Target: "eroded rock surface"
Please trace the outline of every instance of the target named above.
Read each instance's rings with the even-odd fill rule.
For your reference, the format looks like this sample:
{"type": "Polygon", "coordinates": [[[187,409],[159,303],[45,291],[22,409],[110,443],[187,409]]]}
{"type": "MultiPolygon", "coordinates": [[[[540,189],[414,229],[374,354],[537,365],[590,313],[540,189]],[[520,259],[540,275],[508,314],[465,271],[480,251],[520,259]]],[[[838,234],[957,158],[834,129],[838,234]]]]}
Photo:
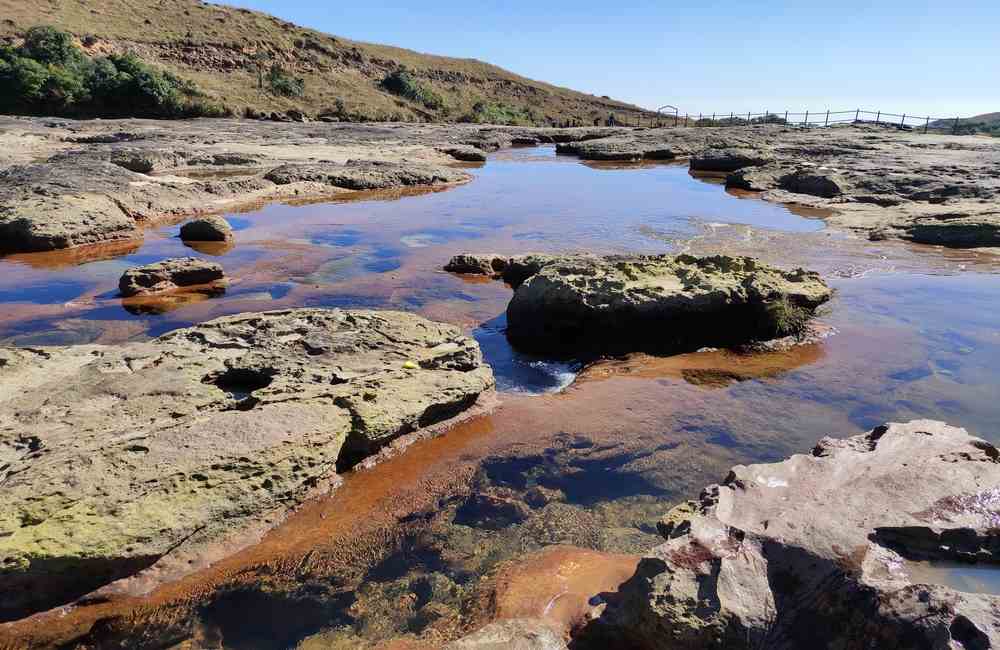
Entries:
{"type": "Polygon", "coordinates": [[[187,287],[224,282],[224,270],[220,264],[190,257],[184,258],[173,258],[127,270],[119,280],[119,291],[123,297],[141,296],[173,291],[187,287]]]}
{"type": "Polygon", "coordinates": [[[343,164],[289,164],[274,169],[265,174],[264,178],[278,185],[288,185],[294,183],[311,182],[349,190],[369,190],[443,183],[456,183],[467,179],[468,175],[458,170],[437,166],[365,160],[351,160],[343,164]]]}
{"type": "Polygon", "coordinates": [[[0,482],[5,494],[0,506],[0,619],[9,620],[66,602],[154,565],[166,571],[177,554],[228,539],[246,527],[270,525],[310,494],[334,484],[337,474],[401,435],[454,416],[472,405],[494,382],[475,342],[456,328],[398,312],[303,309],[231,316],[173,332],[153,341],[116,347],[84,346],[0,350],[0,482]]]}
{"type": "Polygon", "coordinates": [[[707,257],[656,255],[622,256],[503,256],[466,254],[455,256],[444,269],[500,276],[517,289],[507,309],[508,335],[517,346],[539,352],[581,354],[632,351],[637,350],[678,351],[772,339],[801,332],[817,307],[830,299],[832,292],[816,273],[800,269],[785,271],[745,257],[707,257]]]}
{"type": "Polygon", "coordinates": [[[596,629],[606,624],[640,648],[979,648],[997,647],[1000,642],[1000,595],[961,593],[944,585],[922,584],[908,573],[906,560],[981,561],[1000,569],[1000,452],[992,445],[944,423],[924,420],[880,426],[866,434],[844,439],[823,438],[810,455],[797,455],[778,463],[734,467],[724,483],[707,487],[698,500],[679,505],[657,526],[668,541],[649,552],[596,629]]]}

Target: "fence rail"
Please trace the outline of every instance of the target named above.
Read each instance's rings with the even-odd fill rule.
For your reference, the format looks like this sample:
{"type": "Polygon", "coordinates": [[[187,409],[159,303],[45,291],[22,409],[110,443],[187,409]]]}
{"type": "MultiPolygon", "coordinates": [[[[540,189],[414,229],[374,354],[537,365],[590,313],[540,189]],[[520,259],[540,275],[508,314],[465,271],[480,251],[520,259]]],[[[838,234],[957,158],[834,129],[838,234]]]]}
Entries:
{"type": "MultiPolygon", "coordinates": [[[[765,111],[759,113],[745,112],[682,114],[672,106],[663,106],[650,121],[650,126],[665,127],[731,126],[748,126],[758,124],[781,124],[806,128],[828,127],[840,124],[874,124],[910,130],[958,132],[963,117],[936,117],[903,113],[899,114],[858,109],[838,111],[825,110],[796,112],[786,111],[779,112],[765,111]]],[[[637,120],[637,126],[642,125],[640,116],[637,120]]]]}

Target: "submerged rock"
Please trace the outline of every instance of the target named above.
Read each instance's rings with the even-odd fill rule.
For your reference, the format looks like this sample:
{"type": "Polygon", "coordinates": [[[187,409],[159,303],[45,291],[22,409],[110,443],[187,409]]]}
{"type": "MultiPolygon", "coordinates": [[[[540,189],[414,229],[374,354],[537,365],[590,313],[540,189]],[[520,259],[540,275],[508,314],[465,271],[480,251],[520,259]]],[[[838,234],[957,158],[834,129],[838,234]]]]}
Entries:
{"type": "Polygon", "coordinates": [[[185,242],[224,242],[233,239],[233,231],[231,226],[224,218],[214,215],[209,215],[186,222],[180,229],[180,238],[185,242]]]}
{"type": "Polygon", "coordinates": [[[636,351],[676,351],[746,343],[801,333],[817,307],[830,299],[832,292],[816,273],[801,269],[786,271],[760,263],[752,258],[723,256],[707,257],[656,255],[624,256],[519,256],[513,257],[458,255],[444,268],[500,275],[516,289],[507,310],[508,336],[519,347],[539,352],[579,354],[636,351]]]}
{"type": "Polygon", "coordinates": [[[509,619],[490,624],[475,632],[445,646],[445,650],[566,650],[567,646],[559,634],[543,622],[536,619],[509,619]]]}
{"type": "Polygon", "coordinates": [[[123,297],[139,296],[172,291],[182,288],[209,284],[224,281],[224,271],[221,265],[196,258],[174,258],[127,270],[119,280],[119,291],[123,297]]]}
{"type": "Polygon", "coordinates": [[[0,482],[4,488],[0,517],[0,620],[10,620],[64,603],[156,564],[161,575],[189,568],[186,559],[213,545],[248,543],[242,531],[268,528],[306,497],[337,482],[337,474],[400,436],[459,414],[494,384],[491,370],[483,362],[478,345],[457,328],[399,312],[303,309],[236,315],[180,330],[151,341],[114,347],[94,345],[24,349],[0,348],[0,482]]]}
{"type": "Polygon", "coordinates": [[[1000,645],[1000,595],[961,593],[945,585],[923,584],[907,569],[907,561],[1000,561],[1000,453],[995,446],[942,423],[924,420],[880,426],[866,434],[846,439],[823,438],[810,455],[797,455],[778,463],[734,467],[723,484],[706,487],[699,500],[679,505],[660,522],[659,529],[668,540],[648,553],[596,628],[606,633],[610,627],[639,648],[869,648],[988,648],[1000,645]]]}

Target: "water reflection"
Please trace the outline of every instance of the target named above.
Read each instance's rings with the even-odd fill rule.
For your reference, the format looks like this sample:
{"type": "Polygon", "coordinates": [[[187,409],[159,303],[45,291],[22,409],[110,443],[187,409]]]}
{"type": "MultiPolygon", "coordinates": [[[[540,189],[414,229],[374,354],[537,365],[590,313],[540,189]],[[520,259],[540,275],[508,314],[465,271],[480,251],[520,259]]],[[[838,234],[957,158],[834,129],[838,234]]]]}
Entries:
{"type": "Polygon", "coordinates": [[[823,231],[818,216],[723,192],[675,165],[588,166],[537,147],[503,152],[477,171],[475,182],[444,192],[372,195],[362,202],[273,205],[239,215],[234,248],[216,253],[183,247],[173,226],[146,231],[145,240],[116,250],[0,258],[0,339],[21,345],[119,341],[155,335],[230,312],[304,306],[404,309],[460,325],[477,339],[496,374],[503,404],[495,413],[460,424],[441,437],[416,443],[400,456],[354,475],[329,499],[309,504],[260,543],[141,599],[92,605],[24,627],[25,634],[65,637],[118,628],[125,639],[148,628],[227,647],[283,648],[296,643],[351,647],[405,635],[444,640],[485,614],[478,608],[496,571],[549,544],[568,544],[606,551],[637,554],[659,541],[652,524],[674,501],[695,496],[734,464],[775,460],[809,450],[822,435],[848,435],[890,419],[939,418],[998,443],[1000,414],[1000,281],[996,264],[980,254],[875,242],[823,231]],[[457,250],[505,253],[535,251],[660,252],[680,250],[757,255],[775,264],[810,266],[831,277],[838,294],[820,319],[833,335],[819,342],[766,352],[706,351],[664,358],[635,355],[581,366],[516,353],[506,342],[504,312],[511,291],[498,282],[443,273],[440,266],[457,250]],[[167,313],[129,313],[113,293],[120,273],[128,266],[191,253],[216,256],[234,282],[223,297],[180,304],[167,313]]]}

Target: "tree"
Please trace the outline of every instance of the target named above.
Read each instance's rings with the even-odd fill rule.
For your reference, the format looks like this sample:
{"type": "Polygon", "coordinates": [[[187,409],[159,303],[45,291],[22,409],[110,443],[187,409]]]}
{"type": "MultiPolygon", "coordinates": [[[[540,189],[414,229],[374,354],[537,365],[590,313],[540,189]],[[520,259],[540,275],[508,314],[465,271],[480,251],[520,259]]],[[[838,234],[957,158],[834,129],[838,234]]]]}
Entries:
{"type": "Polygon", "coordinates": [[[37,26],[29,29],[26,34],[22,50],[27,57],[43,63],[58,65],[65,65],[79,55],[70,35],[50,26],[37,26]]]}

